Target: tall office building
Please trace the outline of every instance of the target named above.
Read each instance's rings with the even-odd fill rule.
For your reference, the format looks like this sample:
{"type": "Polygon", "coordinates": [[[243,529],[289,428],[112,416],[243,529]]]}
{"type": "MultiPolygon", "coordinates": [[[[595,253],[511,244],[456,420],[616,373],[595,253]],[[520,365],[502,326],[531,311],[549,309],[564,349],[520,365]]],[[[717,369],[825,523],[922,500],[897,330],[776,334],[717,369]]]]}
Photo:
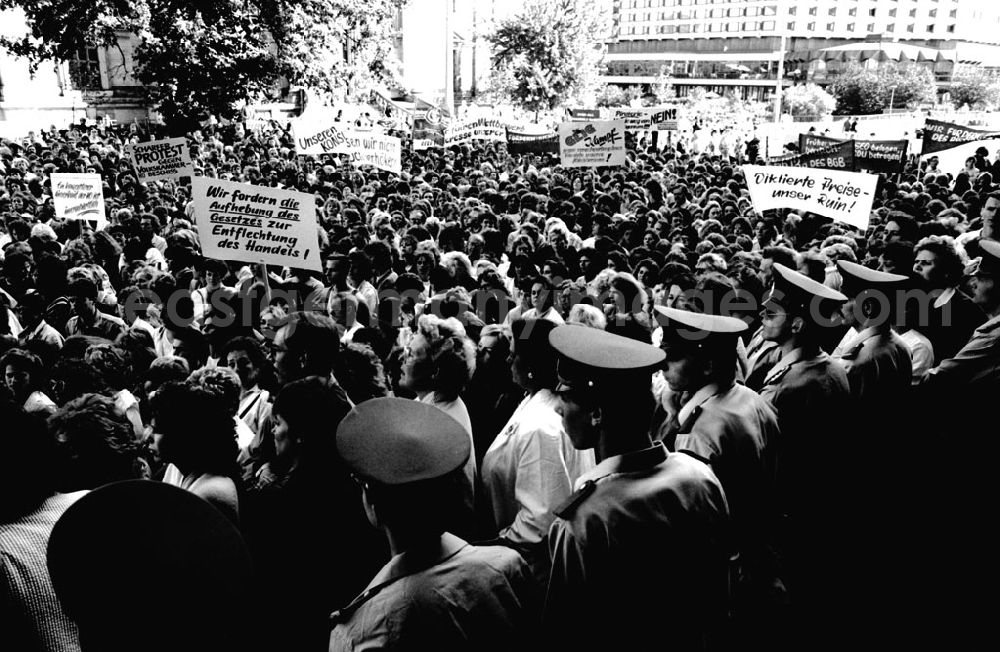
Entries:
{"type": "Polygon", "coordinates": [[[943,87],[961,65],[982,65],[1000,69],[1000,2],[986,0],[614,0],[614,34],[606,59],[606,82],[625,85],[653,83],[662,70],[670,78],[678,94],[684,96],[694,87],[706,87],[720,93],[731,91],[746,99],[766,99],[776,88],[779,60],[786,59],[785,85],[806,79],[830,84],[844,64],[854,61],[876,64],[888,60],[910,61],[930,67],[943,87]]]}

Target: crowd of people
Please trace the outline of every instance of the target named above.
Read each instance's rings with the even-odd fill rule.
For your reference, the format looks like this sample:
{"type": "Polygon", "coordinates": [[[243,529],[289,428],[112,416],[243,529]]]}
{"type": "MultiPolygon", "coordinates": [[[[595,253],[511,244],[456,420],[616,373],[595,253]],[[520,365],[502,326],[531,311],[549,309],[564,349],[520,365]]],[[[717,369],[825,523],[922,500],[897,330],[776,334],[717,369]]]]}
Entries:
{"type": "Polygon", "coordinates": [[[1000,196],[986,157],[965,171],[938,170],[933,157],[880,180],[867,231],[801,211],[755,211],[737,162],[758,160],[753,142],[681,149],[629,138],[625,167],[565,169],[553,155],[508,155],[504,143],[482,142],[404,153],[402,174],[355,167],[338,156],[298,156],[288,128],[216,124],[188,135],[196,175],[309,192],[315,196],[323,272],[203,258],[188,180],[141,183],[127,156],[128,144],[158,136],[134,127],[80,124],[1,143],[0,430],[6,468],[0,476],[0,638],[9,650],[526,649],[806,649],[887,646],[920,616],[974,615],[965,581],[987,589],[988,534],[962,534],[987,519],[990,404],[1000,386],[1000,248],[994,228],[1000,196]],[[54,172],[91,172],[103,178],[107,224],[57,219],[50,188],[54,172]]]}

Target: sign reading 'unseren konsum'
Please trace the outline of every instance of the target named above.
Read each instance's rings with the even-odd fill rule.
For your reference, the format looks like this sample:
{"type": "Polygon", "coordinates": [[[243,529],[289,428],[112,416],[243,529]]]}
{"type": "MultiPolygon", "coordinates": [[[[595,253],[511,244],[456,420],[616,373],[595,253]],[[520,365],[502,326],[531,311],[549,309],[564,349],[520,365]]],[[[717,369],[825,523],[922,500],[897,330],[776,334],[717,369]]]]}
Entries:
{"type": "Polygon", "coordinates": [[[209,258],[269,264],[321,271],[321,267],[315,201],[314,195],[274,188],[232,182],[203,177],[196,177],[191,181],[195,216],[203,254],[209,258]]]}
{"type": "Polygon", "coordinates": [[[853,225],[863,230],[867,228],[878,179],[877,175],[824,169],[745,165],[743,169],[753,205],[757,211],[779,208],[790,208],[807,211],[853,225]]]}

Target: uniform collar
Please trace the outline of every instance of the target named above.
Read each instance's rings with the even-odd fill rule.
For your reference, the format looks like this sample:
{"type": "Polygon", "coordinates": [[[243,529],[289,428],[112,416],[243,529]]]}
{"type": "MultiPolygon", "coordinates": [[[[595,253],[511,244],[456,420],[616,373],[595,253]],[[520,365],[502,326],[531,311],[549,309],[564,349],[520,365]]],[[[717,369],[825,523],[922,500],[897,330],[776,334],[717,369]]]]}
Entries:
{"type": "Polygon", "coordinates": [[[837,348],[835,352],[840,358],[846,355],[859,346],[870,340],[882,335],[882,331],[874,327],[869,327],[859,332],[853,329],[846,334],[841,343],[837,348]]]}
{"type": "Polygon", "coordinates": [[[684,424],[696,408],[701,405],[720,392],[719,386],[714,383],[710,383],[695,392],[678,413],[678,423],[684,424]]]}
{"type": "Polygon", "coordinates": [[[667,450],[661,443],[657,443],[648,448],[610,457],[602,461],[591,470],[581,475],[575,483],[575,489],[579,489],[585,482],[596,482],[605,477],[618,473],[626,473],[648,469],[660,464],[667,459],[667,450]]]}
{"type": "Polygon", "coordinates": [[[765,386],[776,376],[792,365],[803,359],[803,350],[800,348],[796,348],[781,357],[778,362],[767,374],[764,381],[765,386]]]}

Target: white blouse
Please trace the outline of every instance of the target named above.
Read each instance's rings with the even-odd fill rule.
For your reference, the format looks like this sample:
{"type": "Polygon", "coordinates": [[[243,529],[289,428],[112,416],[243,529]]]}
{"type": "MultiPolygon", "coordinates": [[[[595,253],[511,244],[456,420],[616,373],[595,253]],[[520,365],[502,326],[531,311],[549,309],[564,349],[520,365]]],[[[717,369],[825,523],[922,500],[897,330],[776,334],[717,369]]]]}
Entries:
{"type": "Polygon", "coordinates": [[[482,480],[500,536],[514,543],[534,544],[543,541],[554,518],[553,510],[567,499],[577,478],[595,466],[593,450],[579,451],[574,449],[563,428],[561,416],[555,410],[558,399],[552,391],[544,389],[524,399],[484,456],[481,469],[482,480]]]}

